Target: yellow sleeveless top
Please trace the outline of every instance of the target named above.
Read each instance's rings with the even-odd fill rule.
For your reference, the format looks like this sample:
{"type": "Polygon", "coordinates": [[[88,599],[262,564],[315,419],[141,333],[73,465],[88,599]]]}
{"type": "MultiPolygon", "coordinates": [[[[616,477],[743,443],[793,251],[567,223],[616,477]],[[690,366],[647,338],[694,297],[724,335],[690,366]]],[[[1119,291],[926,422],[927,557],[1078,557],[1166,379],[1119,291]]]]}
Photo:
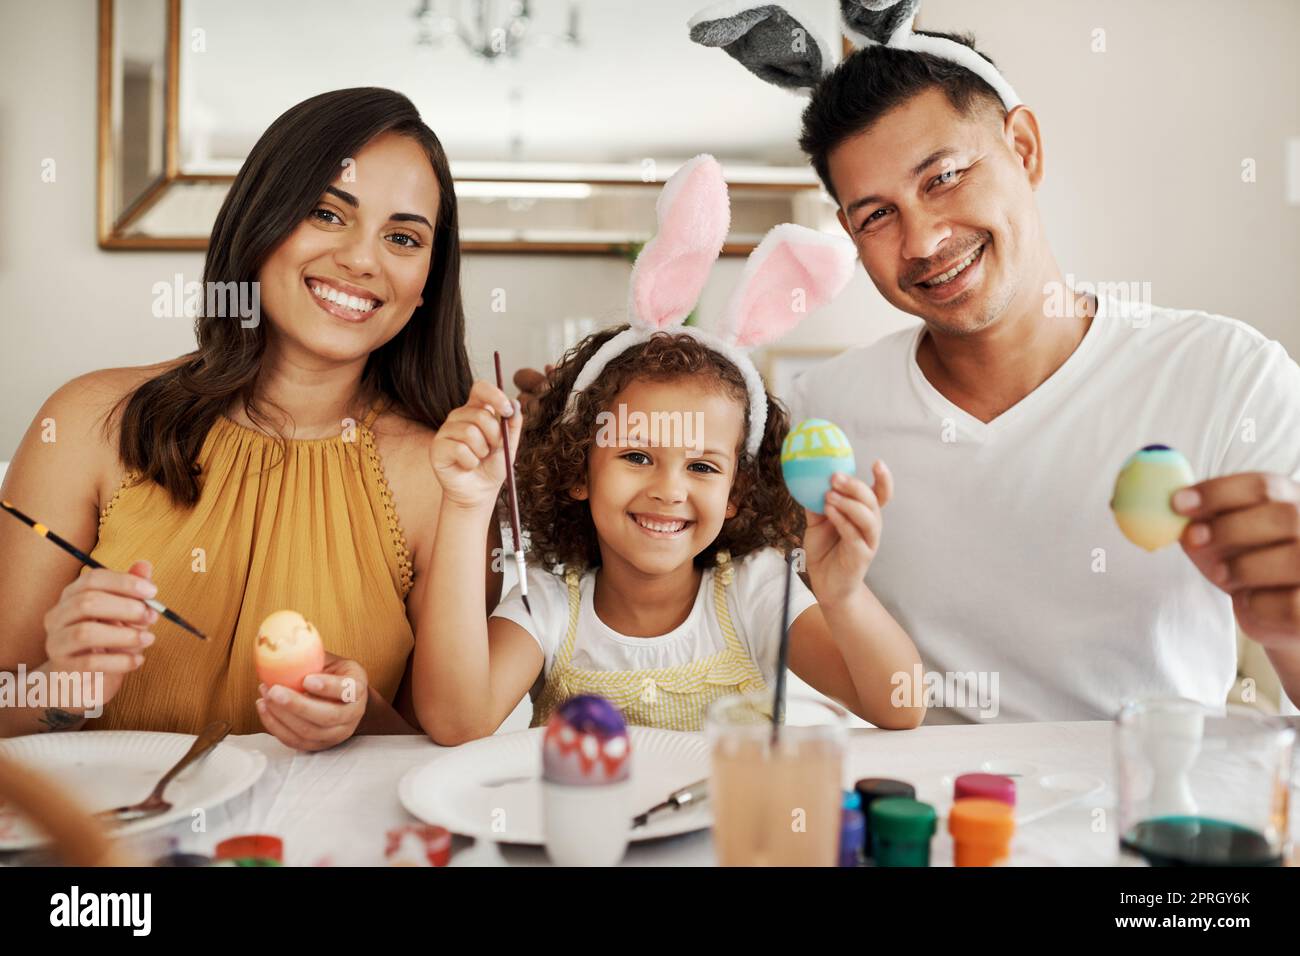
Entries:
{"type": "Polygon", "coordinates": [[[544,726],[558,706],[571,697],[582,694],[599,694],[619,708],[628,724],[680,731],[701,731],[709,705],[725,696],[761,690],[767,686],[759,668],[747,652],[730,616],[725,589],[733,582],[735,570],[727,551],[717,552],[717,569],[713,577],[713,603],[725,644],[722,652],[677,666],[625,671],[612,671],[577,668],[571,663],[577,636],[581,602],[580,591],[581,572],[573,568],[566,572],[569,614],[566,635],[535,700],[531,727],[544,726]]]}
{"type": "Polygon", "coordinates": [[[130,473],[100,516],[98,542],[91,555],[108,567],[125,571],[136,559],[151,561],[159,599],[209,637],[204,642],[161,616],[150,629],[158,638],[98,718],[85,727],[198,733],[210,720],[227,719],[236,734],[264,732],[253,704],[259,695],[253,655],[258,626],[269,613],[286,608],[297,610],[317,626],[326,651],[361,663],[371,686],[392,702],[415,642],[404,605],[413,577],[411,561],[370,427],[380,408],[374,407],[359,425],[329,439],[287,441],[287,458],[278,440],[221,416],[209,430],[197,460],[202,470],[200,499],[192,509],[178,508],[160,486],[130,473]]]}

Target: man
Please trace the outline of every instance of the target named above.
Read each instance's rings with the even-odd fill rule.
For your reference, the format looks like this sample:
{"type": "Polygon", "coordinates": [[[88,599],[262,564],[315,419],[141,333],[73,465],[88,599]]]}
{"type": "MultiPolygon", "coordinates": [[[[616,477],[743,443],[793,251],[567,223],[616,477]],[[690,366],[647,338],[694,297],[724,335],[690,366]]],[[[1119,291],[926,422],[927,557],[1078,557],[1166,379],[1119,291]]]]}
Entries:
{"type": "Polygon", "coordinates": [[[1244,633],[1263,644],[1290,698],[1300,699],[1300,371],[1279,345],[1231,319],[1070,291],[1051,252],[1033,195],[1046,173],[1037,119],[1025,105],[1009,109],[976,74],[929,54],[877,46],[852,55],[817,87],[805,114],[801,145],[839,208],[839,219],[881,295],[924,323],[838,357],[800,381],[791,400],[794,421],[812,414],[838,421],[862,458],[885,457],[898,480],[871,586],[917,641],[930,670],[997,674],[1003,719],[1061,719],[1110,717],[1124,698],[1171,695],[1222,703],[1235,679],[1234,611],[1244,633]],[[1177,447],[1204,481],[1174,496],[1173,506],[1191,519],[1176,550],[1145,553],[1121,536],[1107,506],[1115,476],[1128,455],[1151,442],[1177,447]]]}
{"type": "MultiPolygon", "coordinates": [[[[880,551],[868,577],[874,592],[914,638],[942,699],[931,699],[930,719],[1064,720],[1110,718],[1126,698],[1179,696],[1222,705],[1237,672],[1234,615],[1246,634],[1264,646],[1291,700],[1300,700],[1300,372],[1281,346],[1235,320],[1069,289],[1051,251],[1033,197],[1045,174],[1043,141],[1033,111],[1020,104],[1008,109],[989,84],[951,59],[875,44],[852,55],[814,88],[800,143],[839,209],[839,218],[872,282],[887,300],[924,323],[837,357],[798,381],[790,401],[793,421],[820,416],[841,425],[862,462],[883,457],[897,477],[880,551]],[[1180,449],[1203,481],[1174,495],[1173,506],[1190,519],[1179,546],[1148,554],[1122,537],[1107,506],[1116,475],[1128,455],[1153,442],[1180,449]],[[998,689],[992,706],[975,689],[998,689]]],[[[522,372],[515,380],[527,392],[537,381],[522,372]]],[[[899,690],[922,693],[908,674],[899,690]]]]}

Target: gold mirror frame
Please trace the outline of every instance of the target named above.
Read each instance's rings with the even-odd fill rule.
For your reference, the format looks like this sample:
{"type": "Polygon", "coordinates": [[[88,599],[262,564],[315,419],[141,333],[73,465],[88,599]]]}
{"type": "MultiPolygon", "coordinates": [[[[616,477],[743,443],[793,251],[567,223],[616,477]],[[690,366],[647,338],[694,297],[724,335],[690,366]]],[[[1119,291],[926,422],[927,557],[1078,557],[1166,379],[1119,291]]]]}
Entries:
{"type": "MultiPolygon", "coordinates": [[[[161,170],[138,195],[124,197],[120,213],[114,209],[115,186],[119,157],[115,154],[112,118],[114,82],[121,82],[113,62],[115,0],[98,0],[97,173],[97,236],[99,247],[109,250],[206,250],[208,236],[156,236],[132,234],[131,228],[173,188],[187,185],[232,183],[233,174],[187,174],[181,170],[179,154],[179,92],[181,0],[166,0],[161,160],[161,170]]],[[[462,240],[462,251],[476,253],[557,254],[599,254],[632,257],[642,240],[620,241],[462,240]]],[[[738,191],[768,195],[787,194],[793,204],[800,194],[819,192],[819,186],[776,182],[733,182],[733,201],[738,191]]],[[[598,188],[633,188],[658,192],[664,178],[648,182],[639,178],[588,180],[511,178],[514,183],[568,182],[598,188]]],[[[741,256],[753,251],[754,242],[727,242],[722,255],[741,256]]],[[[487,181],[473,178],[457,178],[456,183],[487,181]]]]}
{"type": "MultiPolygon", "coordinates": [[[[114,0],[98,0],[97,134],[97,237],[100,248],[118,250],[150,250],[207,249],[207,238],[188,238],[131,236],[127,228],[149,209],[180,179],[177,149],[179,38],[180,0],[167,0],[164,96],[164,121],[162,171],[140,194],[128,200],[120,214],[115,214],[113,199],[117,165],[112,126],[114,0]]],[[[210,177],[214,179],[229,181],[229,177],[210,177]]]]}

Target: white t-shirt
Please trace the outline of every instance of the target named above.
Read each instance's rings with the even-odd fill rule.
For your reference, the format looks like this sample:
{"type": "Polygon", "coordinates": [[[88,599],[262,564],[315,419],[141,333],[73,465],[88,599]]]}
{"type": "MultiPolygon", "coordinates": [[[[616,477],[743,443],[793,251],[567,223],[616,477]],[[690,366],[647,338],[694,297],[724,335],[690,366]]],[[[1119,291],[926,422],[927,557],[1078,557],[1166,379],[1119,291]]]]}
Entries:
{"type": "MultiPolygon", "coordinates": [[[[652,669],[680,665],[720,653],[726,646],[713,599],[713,567],[705,569],[695,602],[687,619],[670,633],[655,637],[625,636],[608,627],[595,613],[593,603],[595,572],[584,573],[580,582],[580,612],[571,665],[583,669],[617,671],[652,669]]],[[[734,562],[735,576],[727,591],[727,603],[733,626],[769,686],[774,678],[781,633],[780,622],[787,563],[780,552],[769,548],[753,552],[734,562]]],[[[530,566],[528,570],[529,601],[534,613],[528,614],[516,584],[493,612],[491,616],[507,618],[526,630],[538,643],[545,656],[545,672],[548,676],[566,634],[569,619],[567,586],[563,575],[530,566]]],[[[792,622],[817,600],[796,574],[790,600],[790,618],[792,622]]]]}
{"type": "MultiPolygon", "coordinates": [[[[988,689],[997,676],[998,720],[1109,719],[1127,698],[1179,696],[1221,706],[1236,676],[1236,636],[1230,598],[1203,578],[1177,544],[1149,554],[1123,538],[1108,507],[1116,476],[1127,456],[1148,444],[1166,444],[1184,453],[1199,479],[1253,470],[1300,476],[1300,369],[1281,346],[1239,321],[1200,312],[1128,305],[1104,299],[1081,344],[1053,375],[1019,403],[986,425],[947,400],[927,380],[914,359],[924,326],[918,325],[838,356],[795,380],[790,401],[793,423],[816,416],[841,425],[854,448],[859,475],[883,458],[895,476],[895,497],[885,508],[882,545],[865,580],[918,646],[927,673],[968,675],[951,681],[972,691],[981,674],[988,689]]],[[[980,706],[931,711],[927,722],[979,719],[980,706]]]]}

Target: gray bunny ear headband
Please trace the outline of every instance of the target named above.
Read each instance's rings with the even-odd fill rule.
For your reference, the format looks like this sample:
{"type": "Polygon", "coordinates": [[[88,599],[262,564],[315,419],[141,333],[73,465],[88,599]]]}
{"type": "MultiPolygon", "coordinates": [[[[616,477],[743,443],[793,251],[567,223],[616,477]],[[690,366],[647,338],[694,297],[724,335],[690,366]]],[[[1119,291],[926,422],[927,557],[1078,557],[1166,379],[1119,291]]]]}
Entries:
{"type": "MultiPolygon", "coordinates": [[[[796,92],[810,89],[835,66],[829,47],[807,24],[812,0],[792,0],[779,4],[726,0],[703,9],[689,21],[690,40],[705,46],[721,48],[764,81],[796,92]]],[[[1008,111],[1021,103],[1012,87],[991,64],[971,48],[948,39],[917,34],[911,29],[921,0],[840,0],[843,35],[858,49],[876,45],[925,53],[954,62],[979,76],[997,93],[1008,111]]]]}

